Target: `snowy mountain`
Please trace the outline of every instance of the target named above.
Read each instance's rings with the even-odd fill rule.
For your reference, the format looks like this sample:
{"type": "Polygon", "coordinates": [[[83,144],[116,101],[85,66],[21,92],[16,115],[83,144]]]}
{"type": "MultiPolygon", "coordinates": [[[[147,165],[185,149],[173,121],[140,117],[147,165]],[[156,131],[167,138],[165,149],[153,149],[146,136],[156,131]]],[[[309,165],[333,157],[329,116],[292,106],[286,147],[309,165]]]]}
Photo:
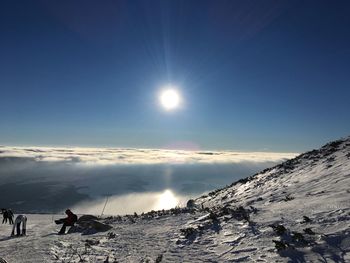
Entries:
{"type": "Polygon", "coordinates": [[[1,225],[0,248],[0,256],[10,262],[350,262],[350,137],[326,144],[318,150],[307,152],[274,167],[265,170],[248,178],[240,180],[227,187],[213,191],[194,200],[190,200],[185,208],[175,208],[170,210],[154,211],[147,213],[100,219],[99,222],[113,226],[111,230],[95,233],[91,231],[60,236],[55,235],[57,228],[52,221],[59,216],[43,215],[28,215],[28,237],[9,239],[6,234],[10,232],[9,226],[1,225]]]}

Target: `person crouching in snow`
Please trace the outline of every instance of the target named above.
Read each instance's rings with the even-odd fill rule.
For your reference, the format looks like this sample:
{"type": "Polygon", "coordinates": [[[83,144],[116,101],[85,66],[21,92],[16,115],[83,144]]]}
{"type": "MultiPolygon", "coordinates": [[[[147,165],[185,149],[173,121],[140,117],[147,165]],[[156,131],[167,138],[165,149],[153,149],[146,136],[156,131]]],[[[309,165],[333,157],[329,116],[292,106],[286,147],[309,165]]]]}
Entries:
{"type": "Polygon", "coordinates": [[[62,219],[56,220],[56,224],[63,224],[62,228],[61,229],[58,234],[65,234],[66,228],[68,226],[74,226],[78,219],[77,215],[75,215],[72,211],[68,209],[64,212],[67,214],[67,217],[62,219]]]}
{"type": "Polygon", "coordinates": [[[16,235],[19,236],[21,235],[24,236],[26,235],[26,229],[27,217],[24,215],[18,215],[15,220],[12,231],[11,236],[14,236],[15,229],[16,227],[16,235]],[[20,227],[22,223],[22,232],[21,234],[20,227]]]}

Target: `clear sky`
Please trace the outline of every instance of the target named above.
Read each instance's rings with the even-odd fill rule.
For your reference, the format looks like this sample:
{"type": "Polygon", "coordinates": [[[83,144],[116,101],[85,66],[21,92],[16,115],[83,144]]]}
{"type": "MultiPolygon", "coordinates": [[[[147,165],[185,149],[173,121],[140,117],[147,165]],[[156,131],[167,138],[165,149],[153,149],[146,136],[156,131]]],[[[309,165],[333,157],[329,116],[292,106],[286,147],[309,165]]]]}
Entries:
{"type": "Polygon", "coordinates": [[[317,147],[329,140],[350,134],[350,1],[267,1],[188,1],[43,1],[0,1],[0,145],[62,145],[157,148],[165,147],[299,152],[317,147]],[[182,107],[173,111],[166,111],[159,105],[158,96],[161,87],[169,83],[176,85],[182,97],[182,107]]]}

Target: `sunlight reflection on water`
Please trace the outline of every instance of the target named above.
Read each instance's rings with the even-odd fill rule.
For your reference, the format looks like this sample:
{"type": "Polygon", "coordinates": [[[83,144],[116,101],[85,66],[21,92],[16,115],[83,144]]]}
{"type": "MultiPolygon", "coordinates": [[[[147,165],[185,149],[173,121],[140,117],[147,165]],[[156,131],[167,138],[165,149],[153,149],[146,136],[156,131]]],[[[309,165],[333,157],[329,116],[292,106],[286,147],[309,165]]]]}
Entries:
{"type": "Polygon", "coordinates": [[[157,204],[156,205],[154,210],[168,209],[173,208],[178,205],[178,200],[174,194],[171,190],[168,189],[163,192],[163,193],[159,195],[157,204]]]}
{"type": "Polygon", "coordinates": [[[157,210],[168,209],[173,208],[177,206],[184,206],[189,198],[192,198],[189,196],[179,195],[175,194],[172,190],[167,189],[161,192],[136,193],[119,196],[111,196],[107,198],[101,198],[93,201],[83,202],[78,204],[72,208],[76,213],[83,214],[88,214],[101,215],[106,202],[106,206],[103,215],[118,215],[138,213],[147,212],[153,210],[157,210]]]}

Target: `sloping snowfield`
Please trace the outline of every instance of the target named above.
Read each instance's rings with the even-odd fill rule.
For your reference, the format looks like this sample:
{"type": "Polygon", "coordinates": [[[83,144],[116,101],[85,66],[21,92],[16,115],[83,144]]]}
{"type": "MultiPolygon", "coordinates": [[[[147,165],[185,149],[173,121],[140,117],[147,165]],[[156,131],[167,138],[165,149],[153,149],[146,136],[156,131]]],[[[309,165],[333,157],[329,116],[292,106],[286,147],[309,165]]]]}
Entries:
{"type": "Polygon", "coordinates": [[[138,215],[106,218],[100,221],[114,226],[110,231],[88,235],[76,233],[60,236],[55,234],[58,230],[51,215],[28,215],[28,237],[9,239],[10,226],[0,225],[0,256],[9,262],[350,262],[350,138],[328,143],[320,149],[308,152],[272,168],[263,171],[249,178],[241,180],[225,188],[214,191],[189,203],[187,208],[181,208],[138,215]]]}

